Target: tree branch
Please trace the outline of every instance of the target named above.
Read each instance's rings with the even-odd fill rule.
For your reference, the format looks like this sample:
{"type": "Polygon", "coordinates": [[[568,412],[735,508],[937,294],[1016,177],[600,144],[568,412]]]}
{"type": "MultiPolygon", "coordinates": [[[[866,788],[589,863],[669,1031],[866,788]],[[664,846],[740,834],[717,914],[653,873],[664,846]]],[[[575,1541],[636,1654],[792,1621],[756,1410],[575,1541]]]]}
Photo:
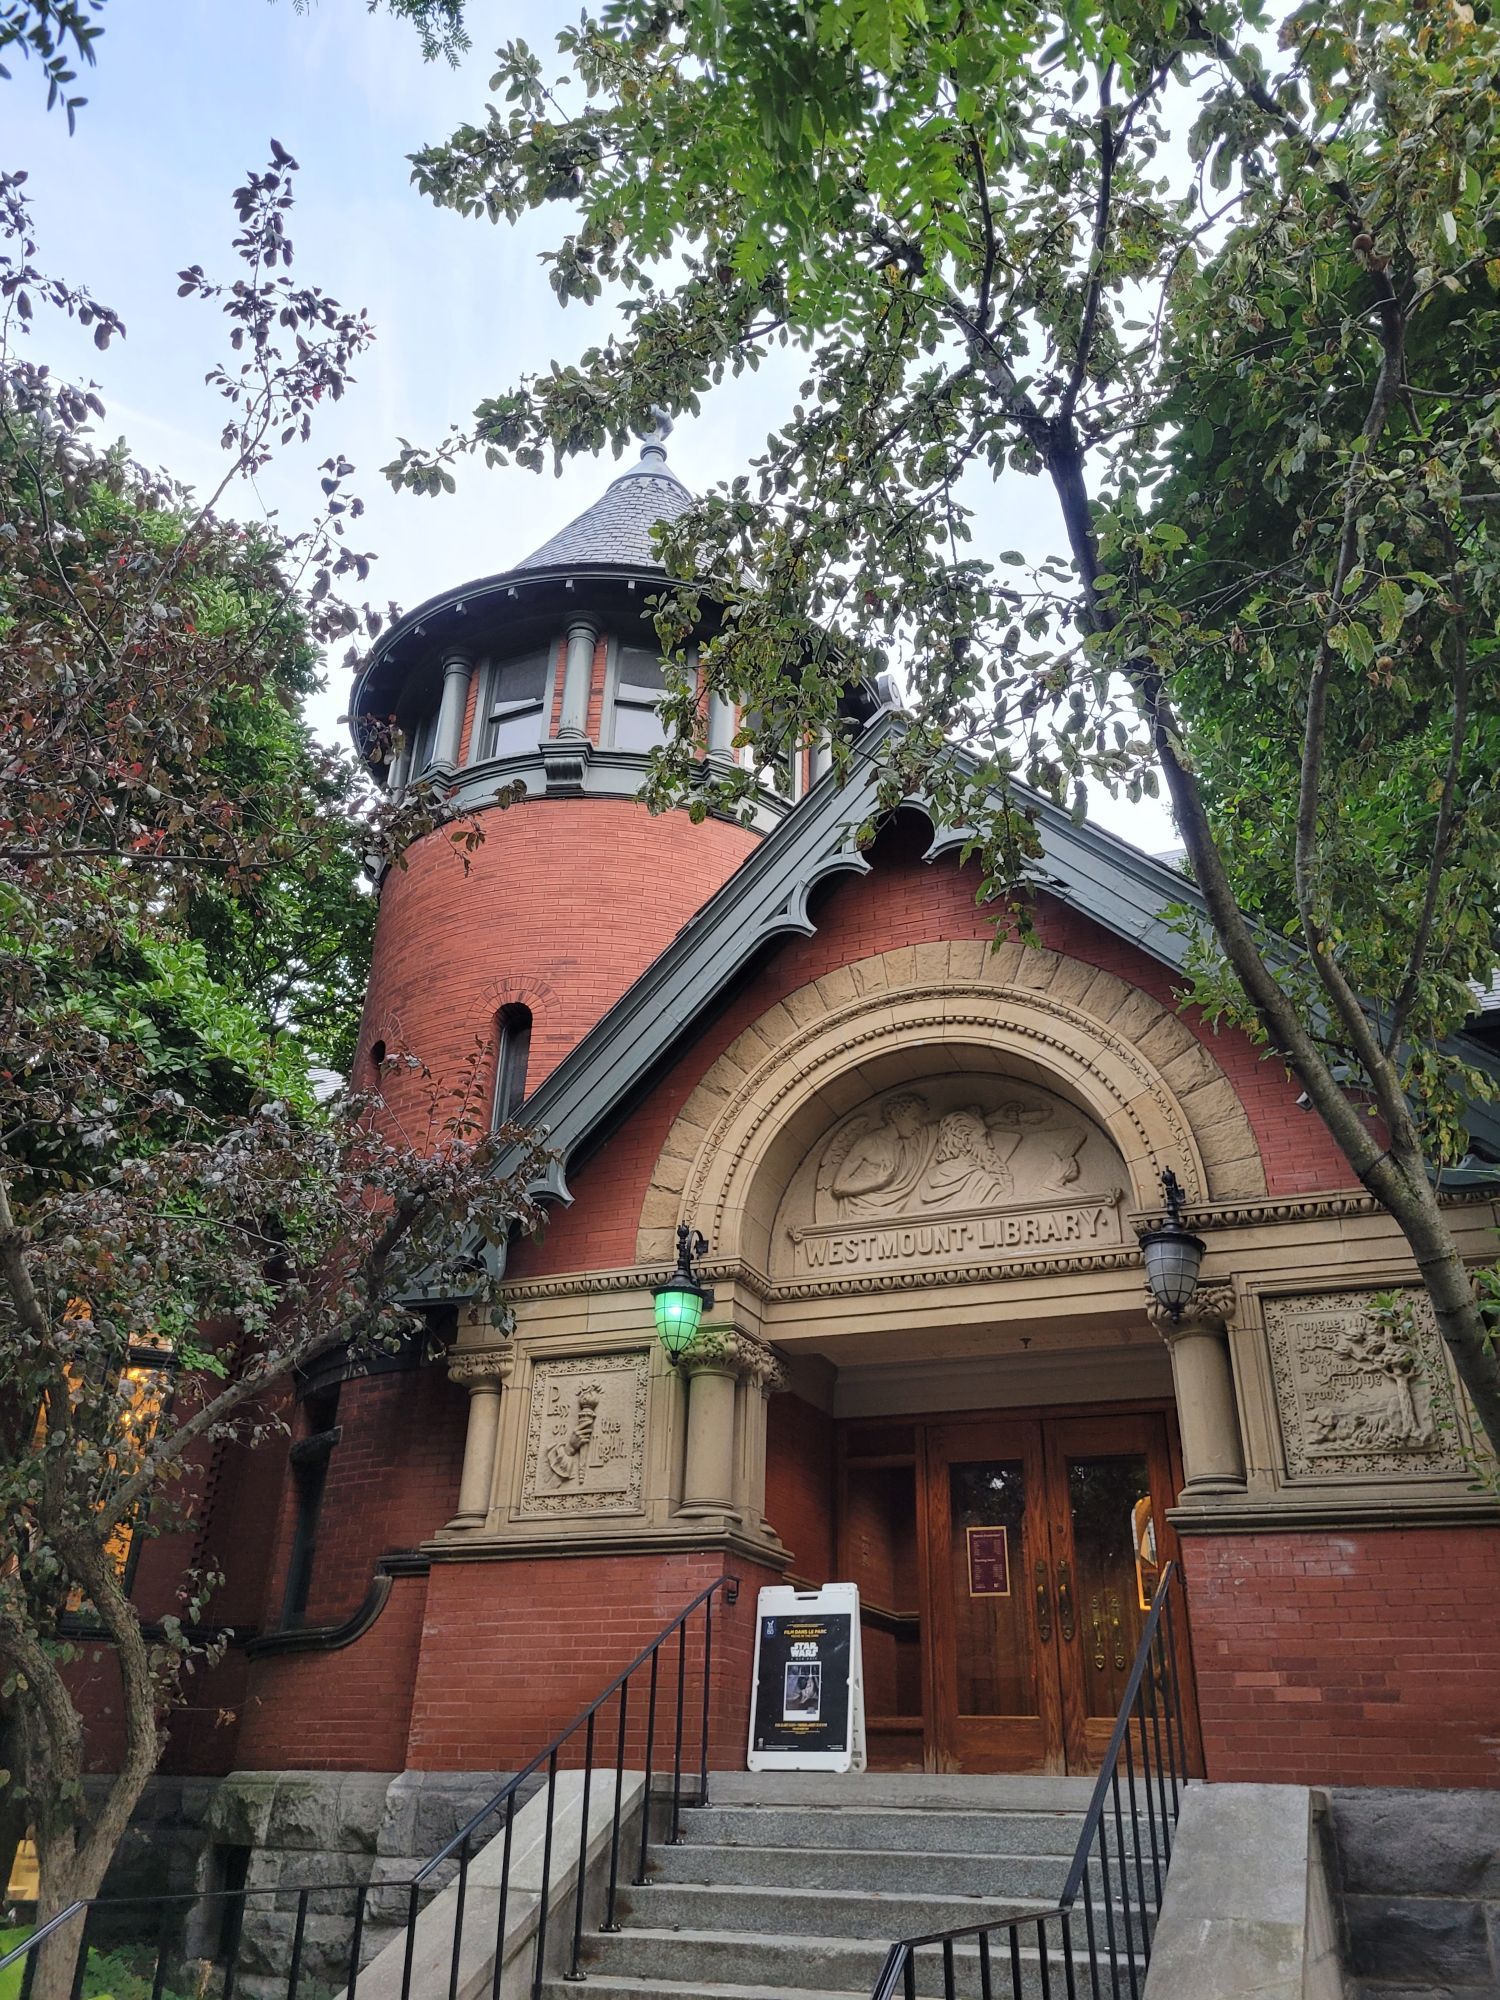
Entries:
{"type": "Polygon", "coordinates": [[[1457,629],[1458,659],[1454,677],[1454,708],[1448,755],[1421,909],[1410,952],[1406,974],[1393,1006],[1385,1044],[1387,1054],[1394,1057],[1416,998],[1423,965],[1432,937],[1442,880],[1457,825],[1455,806],[1458,782],[1468,729],[1471,665],[1466,619],[1459,619],[1457,629]]]}

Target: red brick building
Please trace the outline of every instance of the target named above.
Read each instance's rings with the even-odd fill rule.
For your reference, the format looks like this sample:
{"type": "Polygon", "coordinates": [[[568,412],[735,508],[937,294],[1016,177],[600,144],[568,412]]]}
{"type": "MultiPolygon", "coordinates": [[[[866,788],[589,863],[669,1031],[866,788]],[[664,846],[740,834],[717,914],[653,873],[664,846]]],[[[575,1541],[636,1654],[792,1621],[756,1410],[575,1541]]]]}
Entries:
{"type": "MultiPolygon", "coordinates": [[[[1397,1230],[1373,1205],[1279,1063],[1179,1003],[1182,939],[1163,914],[1193,894],[1176,870],[1044,806],[1033,904],[1040,946],[997,939],[957,836],[912,806],[857,850],[869,781],[837,783],[818,744],[764,780],[753,825],[648,812],[634,797],[658,731],[650,524],[687,500],[655,443],[583,518],[514,570],[433,597],[382,640],[355,693],[356,717],[399,716],[405,737],[390,783],[427,771],[486,824],[469,871],[432,835],[384,882],[358,1080],[382,1082],[393,1119],[418,1116],[417,1085],[379,1061],[401,1049],[443,1075],[483,1043],[497,1111],[549,1128],[556,1151],[546,1232],[509,1248],[505,1337],[452,1304],[445,1361],[369,1374],[326,1369],[298,1394],[290,1453],[222,1454],[202,1496],[200,1547],[223,1561],[236,1646],[181,1719],[168,1768],[206,1780],[249,1846],[276,1842],[267,1799],[294,1776],[339,1845],[355,1797],[421,1852],[423,1801],[473,1791],[530,1755],[710,1578],[731,1571],[743,1584],[715,1692],[714,1761],[743,1763],[754,1591],[763,1582],[853,1580],[862,1590],[871,1763],[890,1769],[1087,1771],[1099,1754],[1159,1562],[1181,1559],[1189,1618],[1183,1659],[1208,1776],[1352,1784],[1494,1785],[1500,1751],[1485,1675],[1500,1604],[1500,1542],[1464,1407],[1397,1230]],[[1198,1292],[1178,1322],[1147,1305],[1137,1231],[1158,1215],[1168,1168],[1208,1249],[1198,1292]],[[671,1266],[679,1223],[707,1235],[713,1332],[675,1369],[654,1338],[651,1288],[671,1266]],[[1417,1299],[1417,1351],[1387,1353],[1366,1314],[1370,1292],[1394,1286],[1417,1299]],[[976,1585],[973,1530],[1003,1556],[1005,1589],[976,1585]],[[486,809],[519,780],[522,803],[486,809]]],[[[900,722],[875,688],[851,687],[845,725],[872,749],[900,722]]],[[[1493,1200],[1455,1196],[1452,1221],[1478,1261],[1493,1251],[1493,1200]]],[[[705,757],[732,758],[733,717],[715,702],[705,717],[705,757]]],[[[1476,1113],[1476,1154],[1494,1155],[1498,1132],[1476,1113]]],[[[186,1552],[157,1543],[146,1564],[170,1570],[186,1552]]]]}

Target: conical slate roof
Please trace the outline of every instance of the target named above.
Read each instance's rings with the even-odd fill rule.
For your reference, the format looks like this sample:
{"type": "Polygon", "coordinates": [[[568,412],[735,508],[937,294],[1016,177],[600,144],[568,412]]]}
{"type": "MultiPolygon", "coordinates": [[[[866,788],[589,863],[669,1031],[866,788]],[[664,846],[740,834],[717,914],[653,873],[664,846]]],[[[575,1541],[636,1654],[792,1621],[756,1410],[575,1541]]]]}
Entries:
{"type": "Polygon", "coordinates": [[[651,530],[658,522],[674,520],[692,504],[693,495],[667,467],[665,447],[657,435],[644,443],[639,463],[614,480],[595,503],[515,567],[520,570],[548,569],[587,564],[614,564],[633,569],[661,569],[651,542],[651,530]]]}

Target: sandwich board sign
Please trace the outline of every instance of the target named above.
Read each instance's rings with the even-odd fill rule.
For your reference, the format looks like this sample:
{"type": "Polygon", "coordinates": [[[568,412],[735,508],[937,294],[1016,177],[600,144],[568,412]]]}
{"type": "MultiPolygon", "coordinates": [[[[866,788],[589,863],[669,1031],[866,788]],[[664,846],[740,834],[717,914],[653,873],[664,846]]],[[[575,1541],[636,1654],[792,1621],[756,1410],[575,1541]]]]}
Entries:
{"type": "Polygon", "coordinates": [[[781,1585],[763,1588],[758,1595],[756,1648],[747,1763],[751,1770],[863,1771],[866,1764],[858,1587],[836,1582],[808,1592],[781,1585]]]}

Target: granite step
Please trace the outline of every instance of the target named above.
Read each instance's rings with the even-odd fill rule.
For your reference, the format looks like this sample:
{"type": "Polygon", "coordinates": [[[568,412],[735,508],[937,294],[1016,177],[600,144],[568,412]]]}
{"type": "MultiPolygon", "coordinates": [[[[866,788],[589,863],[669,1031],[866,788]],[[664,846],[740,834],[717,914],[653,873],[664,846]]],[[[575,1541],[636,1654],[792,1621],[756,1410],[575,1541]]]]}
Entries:
{"type": "Polygon", "coordinates": [[[700,1884],[654,1884],[622,1890],[617,1913],[624,1925],[685,1932],[779,1932],[796,1936],[834,1936],[851,1940],[874,1939],[887,1946],[893,1939],[949,1930],[1023,1914],[1041,1915],[1055,1906],[1055,1898],[1005,1899],[966,1894],[917,1894],[856,1888],[764,1887],[719,1882],[700,1884]]]}
{"type": "MultiPolygon", "coordinates": [[[[762,1988],[790,2000],[793,1995],[857,1995],[868,2000],[887,1956],[890,1940],[743,1931],[686,1931],[633,1926],[614,1935],[585,1937],[583,1959],[589,1992],[598,2000],[616,1991],[708,1995],[737,1985],[762,1988]]],[[[1048,1980],[1044,1983],[1040,1958],[1034,1942],[1020,1949],[1023,2000],[1065,1990],[1061,1950],[1048,1949],[1048,1980]]],[[[918,1955],[918,2000],[941,2000],[943,1989],[942,1953],[933,1949],[918,1955]]],[[[980,1991],[980,1955],[975,1943],[958,1943],[953,1953],[960,1992],[980,1991]]],[[[1009,1978],[1009,1941],[997,1934],[991,1941],[992,1960],[1009,1978]]],[[[565,2000],[577,1990],[559,1979],[546,1987],[550,2000],[565,2000]]],[[[1084,1963],[1075,1950],[1075,1966],[1084,1963]]]]}
{"type": "Polygon", "coordinates": [[[867,1849],[979,1854],[1073,1855],[1083,1823],[1083,1815],[1069,1810],[1008,1812],[851,1806],[814,1810],[783,1806],[711,1805],[685,1811],[682,1830],[692,1844],[787,1849],[867,1849]]]}
{"type": "Polygon", "coordinates": [[[982,1854],[926,1850],[831,1847],[796,1849],[796,1862],[789,1864],[787,1850],[689,1841],[676,1846],[663,1845],[652,1848],[649,1866],[652,1883],[732,1884],[773,1888],[792,1882],[805,1889],[866,1889],[872,1892],[1056,1899],[1066,1878],[1071,1854],[982,1854]]]}

